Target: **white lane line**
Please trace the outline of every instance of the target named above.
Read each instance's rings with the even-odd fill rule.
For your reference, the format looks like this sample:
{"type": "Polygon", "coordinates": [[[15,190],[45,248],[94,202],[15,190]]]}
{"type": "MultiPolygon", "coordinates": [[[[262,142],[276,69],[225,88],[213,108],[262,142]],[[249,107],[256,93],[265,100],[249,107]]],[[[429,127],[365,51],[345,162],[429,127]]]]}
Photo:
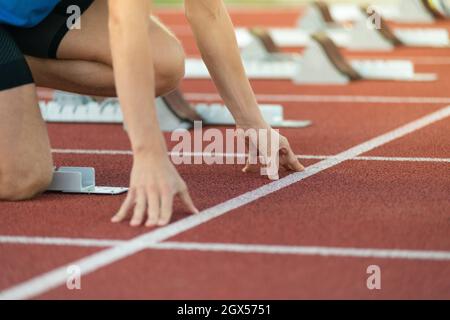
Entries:
{"type": "Polygon", "coordinates": [[[357,248],[335,247],[309,246],[291,246],[269,245],[230,244],[222,243],[201,243],[179,242],[165,242],[150,246],[152,249],[165,250],[179,250],[196,251],[219,252],[251,253],[272,254],[298,255],[321,256],[368,258],[399,259],[424,260],[434,260],[443,261],[450,260],[450,251],[437,251],[415,250],[391,249],[357,248]]]}
{"type": "MultiPolygon", "coordinates": [[[[320,103],[325,102],[332,103],[363,103],[386,104],[433,104],[446,105],[450,104],[450,97],[403,97],[381,96],[370,96],[326,95],[303,95],[281,94],[258,94],[257,99],[262,102],[274,103],[293,102],[313,102],[320,103]]],[[[221,101],[221,97],[217,94],[211,93],[212,94],[204,93],[185,93],[185,97],[189,100],[207,102],[216,102],[221,101]]]]}
{"type": "MultiPolygon", "coordinates": [[[[347,160],[364,161],[376,161],[399,162],[435,162],[450,163],[450,158],[439,158],[417,157],[395,157],[373,156],[360,156],[347,160]]],[[[69,154],[92,155],[132,155],[132,151],[122,150],[106,150],[84,149],[53,149],[52,152],[56,154],[69,154]]],[[[169,155],[177,156],[200,157],[220,157],[245,158],[247,154],[231,153],[216,153],[188,152],[178,153],[180,152],[169,152],[169,155]]],[[[335,156],[325,155],[297,155],[298,159],[313,160],[323,160],[331,158],[335,158],[335,156]]]]}
{"type": "Polygon", "coordinates": [[[398,162],[431,162],[446,163],[450,163],[450,158],[435,158],[413,157],[388,157],[368,156],[359,156],[361,157],[356,157],[351,160],[362,161],[377,161],[398,162]]]}
{"type": "Polygon", "coordinates": [[[52,149],[52,153],[59,154],[69,154],[90,155],[133,155],[132,151],[128,150],[107,150],[85,149],[52,149]]]}
{"type": "Polygon", "coordinates": [[[159,243],[225,214],[308,178],[348,160],[365,153],[426,126],[450,116],[450,106],[448,106],[396,129],[347,150],[332,158],[323,160],[309,167],[303,172],[295,173],[276,181],[272,182],[203,211],[199,214],[193,215],[162,228],[147,233],[132,239],[124,243],[86,257],[31,279],[6,290],[0,292],[0,299],[24,299],[31,298],[64,284],[67,278],[67,268],[70,264],[79,266],[85,275],[138,252],[153,244],[159,243]]]}
{"type": "MultiPolygon", "coordinates": [[[[342,257],[371,258],[401,259],[422,260],[450,260],[450,251],[390,249],[359,248],[337,247],[313,246],[277,245],[261,245],[249,244],[217,243],[175,242],[162,242],[155,244],[148,245],[147,249],[158,250],[177,250],[194,251],[217,252],[252,253],[290,255],[329,256],[342,257]]],[[[84,247],[110,247],[125,243],[127,240],[90,239],[47,237],[5,236],[0,236],[0,244],[44,245],[84,247]]]]}
{"type": "Polygon", "coordinates": [[[120,240],[98,239],[71,238],[53,237],[38,237],[16,236],[0,236],[0,244],[11,244],[34,245],[46,245],[65,246],[88,247],[110,247],[115,246],[124,242],[125,241],[120,240]]]}

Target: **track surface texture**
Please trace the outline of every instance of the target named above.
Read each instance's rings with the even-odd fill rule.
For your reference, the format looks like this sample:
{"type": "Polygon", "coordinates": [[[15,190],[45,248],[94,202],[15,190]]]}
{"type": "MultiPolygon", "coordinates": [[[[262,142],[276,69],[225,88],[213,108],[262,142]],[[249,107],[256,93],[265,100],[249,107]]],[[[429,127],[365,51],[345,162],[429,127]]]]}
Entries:
{"type": "MultiPolygon", "coordinates": [[[[253,81],[252,85],[261,103],[278,103],[284,106],[286,119],[310,119],[314,124],[307,129],[281,129],[307,168],[305,174],[283,174],[280,181],[272,182],[258,175],[243,175],[239,165],[182,165],[177,168],[188,184],[195,202],[202,212],[196,216],[188,216],[176,201],[174,222],[161,229],[132,228],[125,224],[111,224],[109,220],[125,196],[96,196],[47,193],[32,201],[0,204],[0,298],[7,299],[378,299],[450,299],[450,108],[450,49],[401,48],[389,53],[343,53],[348,57],[387,58],[409,58],[416,62],[418,71],[437,73],[440,80],[431,83],[385,82],[360,81],[346,86],[297,86],[287,81],[253,81]],[[66,285],[67,266],[80,266],[82,290],[69,290],[66,285]],[[381,272],[381,290],[369,290],[367,267],[377,265],[381,272]]],[[[56,166],[95,166],[99,185],[127,186],[132,162],[127,136],[120,125],[48,124],[56,166]]],[[[232,18],[237,26],[293,26],[301,10],[242,10],[232,9],[232,18]]],[[[199,55],[181,10],[161,10],[158,16],[181,38],[189,57],[199,55]]],[[[190,101],[221,102],[211,81],[185,80],[181,86],[190,101]]],[[[438,26],[450,29],[450,22],[438,26]]],[[[167,133],[168,146],[174,145],[167,133]]]]}

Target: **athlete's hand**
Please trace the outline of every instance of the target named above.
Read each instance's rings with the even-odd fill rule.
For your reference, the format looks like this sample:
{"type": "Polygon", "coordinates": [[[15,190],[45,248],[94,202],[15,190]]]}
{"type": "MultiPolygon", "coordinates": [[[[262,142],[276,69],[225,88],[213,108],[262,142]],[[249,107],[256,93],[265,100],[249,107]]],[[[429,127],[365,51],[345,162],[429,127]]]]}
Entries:
{"type": "Polygon", "coordinates": [[[248,151],[248,156],[246,165],[242,171],[246,173],[253,172],[260,172],[265,175],[266,175],[272,180],[278,180],[280,167],[288,171],[301,172],[305,169],[296,156],[291,147],[287,139],[276,130],[272,129],[269,125],[265,124],[266,125],[257,125],[250,127],[237,127],[248,133],[250,129],[263,133],[258,135],[246,135],[246,139],[248,151]],[[258,131],[262,129],[263,131],[258,131]]]}
{"type": "Polygon", "coordinates": [[[155,157],[151,155],[135,155],[131,176],[130,187],[127,197],[118,212],[111,221],[115,223],[123,221],[133,211],[130,225],[136,227],[141,225],[145,222],[145,226],[149,227],[156,226],[163,226],[169,224],[173,210],[173,201],[175,196],[179,196],[188,211],[192,213],[198,213],[189,194],[187,186],[167,157],[155,157]]]}

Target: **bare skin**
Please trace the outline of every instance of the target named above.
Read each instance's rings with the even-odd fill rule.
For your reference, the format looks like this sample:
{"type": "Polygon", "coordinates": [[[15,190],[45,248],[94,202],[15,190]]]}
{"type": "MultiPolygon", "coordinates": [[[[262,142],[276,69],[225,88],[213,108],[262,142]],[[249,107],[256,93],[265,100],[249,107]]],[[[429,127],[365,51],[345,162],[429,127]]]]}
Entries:
{"type": "MultiPolygon", "coordinates": [[[[172,215],[173,199],[178,195],[189,212],[198,212],[189,194],[187,186],[167,156],[167,149],[157,121],[154,98],[175,88],[184,73],[184,53],[177,39],[155,20],[147,18],[151,12],[151,0],[134,0],[132,6],[128,0],[97,0],[82,17],[82,29],[70,31],[63,40],[58,50],[58,60],[50,60],[27,57],[37,85],[89,95],[119,97],[134,155],[130,186],[130,192],[117,214],[112,218],[112,222],[121,222],[131,214],[130,225],[162,226],[168,224],[172,215]]],[[[52,173],[52,163],[45,125],[39,114],[34,84],[0,93],[0,153],[10,155],[0,159],[0,199],[15,200],[28,199],[45,190],[50,182],[52,173]],[[13,179],[18,173],[28,178],[17,183],[13,179]]],[[[272,129],[262,118],[255,96],[244,71],[231,21],[222,0],[185,0],[186,13],[197,40],[200,50],[215,83],[234,117],[239,128],[248,129],[272,129]]],[[[289,170],[302,171],[303,167],[295,157],[286,138],[279,136],[280,165],[289,170]]],[[[247,165],[243,171],[250,172],[256,170],[254,166],[247,165]]],[[[272,156],[264,150],[259,150],[265,158],[272,156]]],[[[277,179],[278,175],[272,173],[271,179],[277,179]]]]}
{"type": "MultiPolygon", "coordinates": [[[[53,166],[48,136],[45,125],[39,112],[35,85],[28,85],[0,92],[0,153],[9,157],[0,157],[0,200],[23,200],[30,199],[46,190],[52,179],[53,166]]],[[[27,61],[30,67],[37,86],[47,87],[82,94],[100,96],[116,96],[116,91],[112,63],[111,49],[109,45],[108,16],[107,1],[97,0],[82,16],[82,32],[78,30],[69,31],[63,40],[57,52],[58,60],[43,59],[27,56],[27,61]]],[[[162,95],[176,88],[184,73],[184,53],[179,41],[153,17],[148,22],[149,35],[154,45],[165,49],[156,54],[153,59],[155,66],[155,95],[162,95]]]]}
{"type": "MultiPolygon", "coordinates": [[[[263,118],[254,94],[244,70],[232,23],[224,4],[223,0],[185,0],[186,15],[196,38],[199,49],[217,87],[239,127],[245,129],[264,129],[269,133],[273,131],[263,118]]],[[[180,195],[188,209],[192,212],[196,211],[188,194],[184,183],[164,155],[166,151],[164,143],[156,143],[160,135],[150,129],[145,129],[145,124],[140,123],[140,119],[129,119],[128,127],[136,128],[139,133],[134,136],[132,132],[130,136],[131,141],[139,141],[141,136],[153,136],[155,140],[137,144],[135,155],[136,162],[132,174],[131,191],[118,213],[113,217],[112,222],[121,222],[132,212],[131,225],[138,226],[147,218],[146,225],[165,225],[169,222],[172,214],[172,201],[174,196],[180,195]],[[162,171],[151,169],[149,162],[162,171]]],[[[134,90],[142,95],[130,94],[134,89],[146,82],[149,86],[153,79],[151,72],[138,81],[131,75],[139,71],[130,69],[130,61],[126,62],[127,53],[134,56],[133,61],[142,65],[150,66],[150,62],[141,55],[136,55],[132,49],[115,50],[113,44],[113,54],[117,53],[114,63],[116,74],[116,81],[122,103],[126,105],[134,105],[134,110],[139,105],[139,101],[153,101],[151,92],[146,96],[140,89],[134,90]]],[[[123,32],[138,29],[136,21],[130,22],[132,16],[134,20],[139,15],[137,7],[131,8],[122,0],[109,0],[112,17],[115,25],[123,25],[114,32],[111,28],[112,42],[119,43],[123,32]]],[[[280,156],[276,169],[277,173],[280,164],[289,170],[300,171],[305,170],[292,151],[286,138],[275,133],[280,141],[278,152],[280,156]]],[[[267,163],[272,156],[267,150],[259,150],[267,163]]],[[[256,170],[255,166],[248,163],[243,172],[251,172],[256,170]]],[[[278,174],[272,172],[268,178],[278,179],[278,174]]],[[[148,119],[152,116],[151,112],[143,119],[148,119]]],[[[131,118],[134,112],[129,111],[131,118]]],[[[270,133],[266,138],[271,139],[270,133]]],[[[133,42],[129,46],[133,49],[133,42]]]]}
{"type": "Polygon", "coordinates": [[[0,199],[7,200],[23,200],[31,198],[44,191],[51,181],[53,169],[49,141],[44,121],[41,118],[36,95],[35,85],[26,85],[16,88],[0,92],[0,199]]]}
{"type": "MultiPolygon", "coordinates": [[[[81,94],[112,97],[117,96],[112,65],[112,56],[109,38],[108,19],[108,1],[96,0],[82,16],[82,29],[69,31],[60,44],[57,54],[58,60],[41,59],[33,57],[26,57],[38,86],[53,88],[81,94]]],[[[153,56],[153,63],[155,71],[155,91],[157,96],[162,95],[174,89],[184,75],[184,51],[178,40],[161,24],[152,16],[148,21],[148,35],[154,47],[161,48],[153,56]]]]}

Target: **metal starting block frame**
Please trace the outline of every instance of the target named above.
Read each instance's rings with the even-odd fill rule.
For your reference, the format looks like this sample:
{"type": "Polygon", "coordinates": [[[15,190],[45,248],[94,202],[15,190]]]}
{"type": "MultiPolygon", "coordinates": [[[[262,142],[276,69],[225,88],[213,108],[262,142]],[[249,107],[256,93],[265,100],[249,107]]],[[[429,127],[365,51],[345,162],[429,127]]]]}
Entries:
{"type": "MultiPolygon", "coordinates": [[[[394,49],[396,45],[381,35],[379,30],[368,28],[365,20],[355,22],[353,28],[349,29],[342,28],[326,29],[325,31],[330,38],[340,47],[355,51],[390,51],[394,49]]],[[[433,48],[443,48],[450,47],[450,36],[448,30],[441,28],[394,28],[393,32],[397,38],[401,41],[403,46],[410,47],[433,48]]],[[[299,47],[306,47],[310,42],[311,33],[305,31],[300,29],[278,28],[272,28],[267,30],[278,46],[294,48],[299,47]]],[[[250,38],[252,36],[250,32],[244,28],[238,28],[236,31],[238,41],[243,57],[257,51],[259,44],[257,40],[250,38]]]]}
{"type": "MultiPolygon", "coordinates": [[[[293,54],[272,54],[265,50],[264,46],[253,47],[253,49],[258,51],[251,52],[247,51],[246,57],[264,57],[260,59],[244,59],[244,65],[248,77],[252,79],[283,80],[291,80],[298,84],[338,84],[343,85],[347,84],[351,81],[349,77],[339,71],[331,61],[329,56],[322,46],[316,41],[311,39],[302,56],[293,54]]],[[[415,73],[414,64],[408,60],[367,60],[353,59],[348,62],[355,71],[361,75],[362,79],[369,80],[408,81],[420,81],[425,82],[434,81],[438,78],[436,74],[419,73],[415,73]]],[[[186,59],[186,78],[207,79],[210,77],[207,67],[201,59],[191,59],[186,59]]]]}
{"type": "MultiPolygon", "coordinates": [[[[284,120],[284,110],[282,106],[273,104],[275,105],[259,105],[264,118],[272,127],[285,128],[302,128],[310,126],[312,122],[308,120],[284,120]]],[[[235,125],[235,122],[229,110],[224,106],[220,104],[196,104],[196,110],[203,118],[206,124],[214,123],[214,125],[235,125]]]]}
{"type": "Polygon", "coordinates": [[[126,193],[129,188],[119,187],[96,186],[95,177],[95,169],[87,167],[61,167],[54,170],[53,181],[46,191],[68,193],[88,194],[107,195],[116,195],[126,193]]]}
{"type": "MultiPolygon", "coordinates": [[[[356,20],[351,27],[343,25],[333,19],[330,8],[325,4],[315,4],[308,7],[306,15],[298,21],[298,28],[272,28],[267,30],[268,34],[279,47],[304,47],[309,44],[311,35],[317,32],[325,32],[340,47],[358,51],[364,50],[371,51],[391,51],[397,46],[443,48],[450,47],[449,31],[444,28],[389,28],[384,19],[380,18],[381,27],[377,29],[373,26],[368,24],[369,13],[366,13],[367,9],[363,7],[353,7],[359,11],[361,18],[356,20]]],[[[248,57],[262,58],[261,43],[251,31],[244,28],[238,28],[235,33],[244,58],[248,57]]],[[[407,0],[405,6],[425,6],[421,1],[407,0]]],[[[378,12],[378,7],[372,8],[378,12]]],[[[424,9],[427,14],[432,14],[424,9]]],[[[404,12],[408,9],[400,9],[404,12]]]]}
{"type": "MultiPolygon", "coordinates": [[[[389,4],[375,5],[382,17],[388,20],[400,23],[432,24],[436,21],[436,17],[434,15],[424,4],[422,0],[400,0],[399,4],[389,4]]],[[[333,4],[328,7],[332,17],[335,21],[342,22],[356,21],[365,19],[365,16],[361,12],[357,5],[349,4],[333,4]]],[[[320,12],[315,5],[310,5],[305,14],[299,18],[297,24],[309,29],[319,25],[317,18],[321,18],[320,12]]]]}
{"type": "MultiPolygon", "coordinates": [[[[108,99],[101,103],[95,101],[89,97],[57,91],[54,95],[54,101],[47,102],[40,102],[39,106],[44,120],[48,122],[59,123],[115,123],[119,124],[123,123],[123,118],[118,99],[108,99]]],[[[169,132],[179,129],[192,129],[195,120],[201,120],[206,125],[212,125],[216,126],[225,125],[235,125],[234,119],[228,109],[222,104],[212,104],[200,103],[192,105],[185,101],[180,92],[177,92],[179,98],[174,102],[170,99],[162,98],[157,99],[155,104],[157,111],[159,123],[162,131],[169,132]],[[192,119],[178,115],[174,112],[175,106],[171,106],[170,103],[174,103],[178,104],[179,109],[186,108],[195,113],[197,119],[192,119]]],[[[308,120],[284,120],[283,106],[272,104],[262,104],[260,106],[263,117],[272,127],[287,128],[301,128],[309,126],[313,123],[308,120]]]]}

